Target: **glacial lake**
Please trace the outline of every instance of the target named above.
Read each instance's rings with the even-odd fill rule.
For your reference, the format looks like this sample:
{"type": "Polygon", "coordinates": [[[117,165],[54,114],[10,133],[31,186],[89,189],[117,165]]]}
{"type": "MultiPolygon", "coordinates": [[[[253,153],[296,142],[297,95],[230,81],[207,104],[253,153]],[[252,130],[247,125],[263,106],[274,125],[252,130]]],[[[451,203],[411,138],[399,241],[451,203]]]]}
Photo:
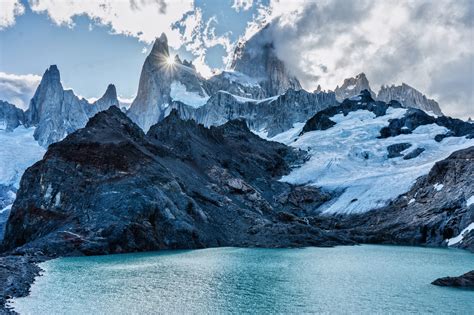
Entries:
{"type": "Polygon", "coordinates": [[[89,257],[62,258],[43,263],[44,276],[38,278],[34,285],[30,296],[13,300],[11,304],[19,314],[146,314],[195,313],[199,314],[284,313],[366,313],[404,313],[474,314],[474,291],[439,287],[430,284],[436,277],[460,275],[474,268],[474,255],[462,250],[393,246],[363,245],[359,246],[343,246],[332,248],[272,249],[218,248],[211,249],[178,251],[169,251],[89,257]]]}

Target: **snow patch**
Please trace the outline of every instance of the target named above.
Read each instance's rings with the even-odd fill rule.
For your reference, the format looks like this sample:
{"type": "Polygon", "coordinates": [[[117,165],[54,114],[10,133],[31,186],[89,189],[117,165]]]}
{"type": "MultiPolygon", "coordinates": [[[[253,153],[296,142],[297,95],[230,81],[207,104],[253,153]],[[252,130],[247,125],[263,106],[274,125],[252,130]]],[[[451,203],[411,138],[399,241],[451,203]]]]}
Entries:
{"type": "Polygon", "coordinates": [[[187,91],[186,86],[178,81],[172,81],[171,86],[170,97],[175,101],[179,101],[187,105],[197,108],[205,105],[209,98],[208,95],[202,96],[195,92],[191,92],[187,91]]]}
{"type": "Polygon", "coordinates": [[[440,191],[443,189],[444,185],[442,184],[437,183],[433,185],[434,189],[439,192],[440,191]]]}
{"type": "Polygon", "coordinates": [[[473,204],[474,204],[474,195],[472,196],[469,198],[468,198],[466,202],[468,208],[469,207],[473,204]]]}
{"type": "Polygon", "coordinates": [[[319,210],[325,213],[361,213],[384,206],[390,201],[409,190],[417,178],[428,173],[435,162],[446,158],[454,151],[474,145],[474,139],[467,139],[463,137],[453,137],[445,138],[442,144],[434,140],[435,135],[448,132],[446,128],[434,124],[421,126],[417,128],[411,133],[383,139],[378,138],[381,128],[388,125],[390,119],[400,118],[406,113],[406,109],[389,107],[386,115],[377,117],[371,111],[361,110],[350,112],[346,117],[339,113],[330,118],[337,124],[325,131],[314,131],[298,136],[303,124],[295,124],[294,128],[277,135],[269,140],[281,142],[296,148],[307,150],[311,157],[300,167],[292,170],[290,174],[285,176],[280,180],[295,184],[308,184],[339,192],[340,196],[331,203],[322,206],[319,210]],[[422,155],[408,160],[387,158],[387,146],[403,142],[414,143],[425,149],[422,155]]]}
{"type": "Polygon", "coordinates": [[[413,198],[409,200],[411,201],[408,202],[408,204],[411,204],[415,202],[415,199],[413,198]]]}
{"type": "Polygon", "coordinates": [[[257,79],[253,78],[250,77],[240,72],[236,71],[225,71],[223,76],[231,82],[234,83],[234,82],[246,87],[260,87],[260,86],[257,79]]]}
{"type": "Polygon", "coordinates": [[[9,132],[0,129],[0,184],[7,186],[11,185],[18,189],[21,177],[26,169],[27,168],[42,158],[45,152],[44,148],[40,146],[33,136],[35,128],[25,128],[21,126],[9,132]]]}
{"type": "Polygon", "coordinates": [[[464,229],[461,232],[458,236],[448,239],[448,246],[451,246],[456,244],[462,242],[463,239],[465,235],[466,235],[472,230],[474,230],[474,222],[473,222],[470,224],[464,229]]]}

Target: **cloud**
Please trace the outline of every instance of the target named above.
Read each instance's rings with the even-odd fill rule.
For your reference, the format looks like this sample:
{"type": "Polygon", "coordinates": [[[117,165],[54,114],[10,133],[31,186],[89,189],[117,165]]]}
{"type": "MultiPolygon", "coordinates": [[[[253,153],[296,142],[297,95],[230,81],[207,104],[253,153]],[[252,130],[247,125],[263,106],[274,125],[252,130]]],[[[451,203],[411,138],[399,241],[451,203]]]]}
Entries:
{"type": "Polygon", "coordinates": [[[117,34],[122,34],[136,37],[143,42],[150,43],[154,41],[155,37],[166,31],[170,46],[177,49],[181,46],[180,35],[179,31],[171,28],[172,24],[181,19],[184,14],[194,9],[194,5],[192,0],[175,0],[171,1],[157,0],[98,0],[94,1],[72,0],[29,0],[30,7],[34,12],[41,13],[47,13],[51,20],[58,25],[74,26],[73,17],[81,15],[85,15],[92,19],[96,24],[110,26],[113,32],[117,34]]]}
{"type": "Polygon", "coordinates": [[[231,6],[236,12],[245,11],[249,10],[253,5],[253,0],[234,0],[233,3],[233,5],[231,6]]]}
{"type": "Polygon", "coordinates": [[[473,0],[417,1],[388,1],[366,0],[353,1],[339,0],[322,0],[317,2],[313,1],[271,1],[268,6],[260,6],[258,15],[249,24],[244,37],[249,38],[263,25],[271,21],[270,32],[278,55],[302,82],[305,88],[312,90],[319,84],[324,88],[333,89],[336,85],[341,84],[344,78],[365,72],[375,89],[384,84],[398,84],[406,82],[431,97],[438,98],[444,112],[462,117],[469,115],[474,116],[473,83],[473,35],[474,4],[473,0]]]}
{"type": "Polygon", "coordinates": [[[0,100],[3,100],[13,104],[22,109],[27,109],[29,105],[29,102],[41,80],[41,76],[36,75],[32,74],[21,75],[11,74],[0,72],[0,100]]]}
{"type": "Polygon", "coordinates": [[[15,16],[21,15],[23,14],[25,9],[23,5],[21,4],[19,0],[2,0],[1,2],[0,19],[0,30],[8,27],[14,25],[15,21],[15,16]]]}
{"type": "Polygon", "coordinates": [[[173,27],[181,32],[180,39],[186,49],[192,53],[195,58],[193,62],[198,72],[207,77],[211,76],[218,69],[214,69],[207,65],[206,56],[208,49],[217,46],[221,46],[225,49],[225,53],[223,57],[223,63],[227,64],[234,48],[234,44],[230,39],[230,33],[228,32],[221,35],[216,35],[216,27],[219,22],[215,15],[204,21],[202,11],[199,7],[193,11],[188,13],[179,21],[174,24],[173,27]]]}

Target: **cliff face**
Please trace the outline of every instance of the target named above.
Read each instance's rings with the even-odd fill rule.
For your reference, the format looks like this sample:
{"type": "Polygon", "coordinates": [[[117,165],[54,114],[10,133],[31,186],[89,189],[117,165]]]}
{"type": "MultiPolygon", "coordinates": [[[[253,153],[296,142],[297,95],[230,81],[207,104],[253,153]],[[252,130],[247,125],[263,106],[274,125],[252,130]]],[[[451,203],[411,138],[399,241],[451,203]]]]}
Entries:
{"type": "Polygon", "coordinates": [[[377,96],[377,99],[386,102],[392,100],[396,100],[403,104],[406,107],[411,107],[415,108],[420,109],[426,112],[431,112],[436,115],[441,116],[443,115],[438,103],[433,100],[428,98],[420,92],[414,88],[404,83],[399,86],[382,86],[377,96]]]}
{"type": "Polygon", "coordinates": [[[0,128],[8,131],[12,131],[20,125],[25,124],[25,116],[23,110],[19,109],[14,105],[0,100],[0,128]]]}

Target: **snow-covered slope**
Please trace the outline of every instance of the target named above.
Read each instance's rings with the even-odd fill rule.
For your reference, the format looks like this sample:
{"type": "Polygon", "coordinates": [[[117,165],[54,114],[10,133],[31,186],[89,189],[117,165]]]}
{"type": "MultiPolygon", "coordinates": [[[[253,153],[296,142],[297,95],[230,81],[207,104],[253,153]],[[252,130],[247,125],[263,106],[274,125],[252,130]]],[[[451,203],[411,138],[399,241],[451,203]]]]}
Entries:
{"type": "Polygon", "coordinates": [[[45,150],[34,138],[33,134],[36,128],[25,128],[21,126],[12,131],[0,130],[0,239],[3,239],[3,227],[8,217],[11,206],[16,196],[16,192],[19,187],[19,183],[22,175],[27,168],[43,157],[45,150]]]}
{"type": "Polygon", "coordinates": [[[409,190],[416,179],[420,176],[427,174],[435,162],[445,158],[454,151],[474,145],[474,139],[467,139],[463,137],[449,137],[439,142],[434,141],[435,135],[448,133],[448,129],[435,124],[424,125],[417,128],[410,134],[406,134],[380,139],[380,132],[381,128],[388,125],[390,119],[400,118],[406,113],[406,109],[389,107],[386,114],[378,117],[373,113],[367,110],[360,110],[349,112],[346,117],[342,114],[337,114],[329,118],[337,124],[327,129],[307,132],[299,136],[304,124],[296,124],[294,128],[269,139],[281,142],[297,148],[308,150],[311,156],[309,160],[281,180],[297,184],[308,184],[322,187],[339,195],[331,203],[327,204],[320,210],[325,213],[353,213],[364,212],[385,205],[388,201],[409,190]],[[402,155],[412,152],[418,148],[424,148],[423,152],[416,157],[409,159],[402,157],[388,158],[387,146],[401,143],[410,143],[410,147],[402,151],[402,155]]]}

